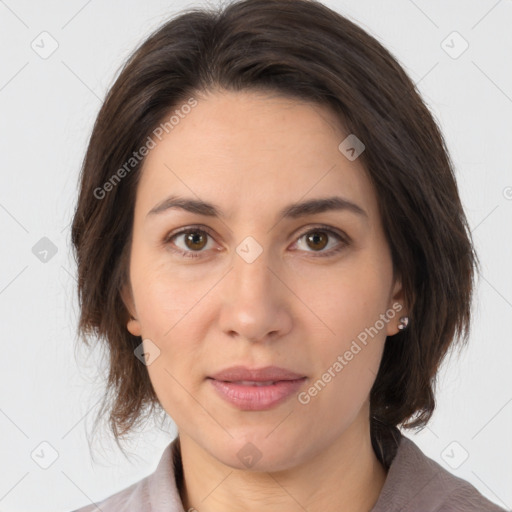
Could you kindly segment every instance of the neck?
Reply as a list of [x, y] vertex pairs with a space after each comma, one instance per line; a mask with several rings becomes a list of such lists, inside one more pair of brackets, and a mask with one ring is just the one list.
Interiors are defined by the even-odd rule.
[[317, 453], [313, 457], [285, 470], [273, 472], [260, 472], [235, 469], [220, 462], [189, 437], [180, 432], [180, 443], [183, 471], [183, 482], [179, 490], [185, 511], [215, 512], [248, 511], [280, 512], [284, 509], [291, 512], [332, 512], [342, 510], [346, 512], [370, 512], [378, 498], [388, 473], [377, 458], [372, 448], [368, 421], [356, 420], [328, 449]]

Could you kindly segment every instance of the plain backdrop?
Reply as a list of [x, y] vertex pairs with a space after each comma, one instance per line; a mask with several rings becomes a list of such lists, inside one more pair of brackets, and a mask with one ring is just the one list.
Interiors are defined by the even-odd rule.
[[[77, 177], [95, 117], [123, 59], [155, 28], [182, 8], [202, 3], [155, 0], [138, 1], [58, 0], [39, 2], [0, 0], [0, 180], [0, 305], [2, 348], [0, 363], [0, 511], [69, 511], [106, 497], [153, 472], [164, 449], [176, 434], [171, 421], [166, 429], [150, 424], [126, 447], [131, 456], [127, 461], [103, 429], [102, 445], [94, 444], [95, 462], [86, 435], [86, 427], [90, 429], [103, 389], [101, 374], [106, 362], [99, 352], [83, 350], [75, 357], [77, 310], [75, 268], [70, 249], [70, 224], [77, 193]], [[512, 341], [510, 333], [512, 328], [512, 152], [512, 1], [508, 0], [414, 0], [333, 0], [324, 2], [363, 27], [387, 47], [411, 76], [441, 127], [455, 165], [460, 192], [483, 268], [475, 298], [471, 343], [461, 357], [448, 358], [439, 375], [436, 412], [428, 427], [419, 432], [405, 432], [424, 452], [454, 474], [470, 481], [484, 496], [506, 508], [512, 508]], [[50, 251], [43, 262], [37, 249], [43, 246]]]

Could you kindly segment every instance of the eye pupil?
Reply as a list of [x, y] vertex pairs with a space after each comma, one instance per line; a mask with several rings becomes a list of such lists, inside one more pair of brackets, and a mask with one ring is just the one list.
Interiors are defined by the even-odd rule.
[[319, 249], [323, 249], [327, 244], [327, 238], [323, 232], [315, 232], [308, 235], [307, 238], [308, 243], [313, 241], [313, 244], [317, 244], [320, 239], [320, 243], [321, 247], [313, 247], [311, 248]]
[[[188, 232], [190, 233], [186, 234], [185, 239], [187, 246], [191, 249], [201, 249], [204, 247], [205, 237], [202, 233], [198, 232]], [[188, 243], [190, 242], [193, 244], [192, 246]], [[197, 247], [197, 244], [199, 244], [199, 247]], [[203, 243], [200, 242], [202, 241]]]

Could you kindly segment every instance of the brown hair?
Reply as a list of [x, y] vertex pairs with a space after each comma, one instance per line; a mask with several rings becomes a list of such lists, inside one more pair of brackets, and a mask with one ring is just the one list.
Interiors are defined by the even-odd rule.
[[142, 417], [145, 408], [159, 405], [145, 366], [133, 354], [141, 339], [127, 332], [128, 312], [120, 294], [123, 284], [127, 283], [135, 194], [142, 161], [137, 163], [119, 182], [99, 194], [116, 170], [125, 164], [168, 114], [195, 94], [215, 89], [267, 91], [331, 107], [348, 133], [354, 133], [366, 146], [360, 157], [378, 194], [379, 210], [391, 251], [395, 275], [401, 279], [410, 324], [407, 329], [386, 340], [382, 361], [370, 395], [372, 444], [383, 461], [382, 443], [396, 438], [397, 426], [422, 429], [435, 411], [434, 383], [440, 363], [456, 338], [462, 347], [468, 338], [474, 274], [478, 261], [458, 192], [453, 167], [440, 130], [413, 83], [389, 51], [359, 26], [315, 0], [244, 0], [213, 10], [190, 8], [161, 26], [128, 58], [97, 116], [81, 171], [80, 191], [72, 226], [72, 241], [78, 268], [78, 290], [80, 309], [79, 331], [87, 345], [86, 335], [92, 333], [105, 340], [110, 356], [109, 376], [103, 406], [108, 406], [110, 425], [116, 439], [128, 433]]

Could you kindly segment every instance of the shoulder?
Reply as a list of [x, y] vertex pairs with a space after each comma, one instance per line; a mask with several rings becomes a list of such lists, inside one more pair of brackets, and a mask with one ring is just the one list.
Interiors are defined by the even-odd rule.
[[154, 472], [120, 491], [110, 496], [73, 511], [74, 512], [95, 512], [99, 510], [103, 512], [151, 512], [163, 510], [170, 512], [184, 512], [176, 482], [176, 475], [179, 469], [175, 466], [179, 459], [179, 442], [177, 437], [166, 447]]
[[387, 477], [378, 500], [371, 512], [383, 512], [391, 510], [434, 512], [504, 512], [505, 510], [484, 497], [477, 489], [468, 482], [452, 474], [435, 461], [424, 454], [418, 446], [410, 439], [402, 435], [399, 446], [389, 468]]
[[103, 512], [125, 512], [133, 510], [137, 510], [141, 512], [145, 512], [150, 510], [147, 481], [149, 477], [147, 477], [110, 496], [99, 501], [78, 509], [72, 512], [93, 512], [99, 509]]

